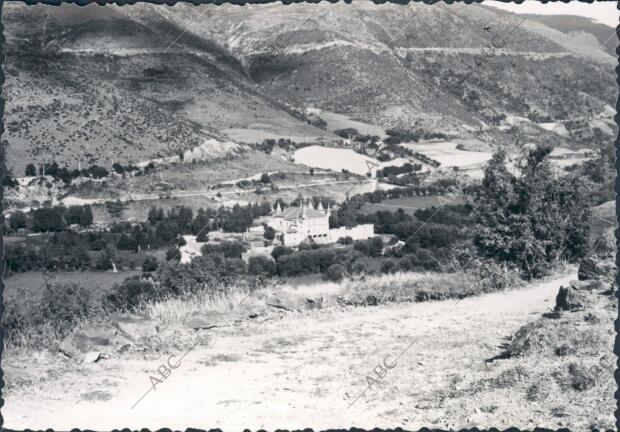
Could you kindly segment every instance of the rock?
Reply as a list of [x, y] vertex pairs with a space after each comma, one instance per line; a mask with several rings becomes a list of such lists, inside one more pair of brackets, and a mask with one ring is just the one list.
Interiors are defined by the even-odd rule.
[[556, 297], [555, 311], [574, 311], [583, 309], [587, 301], [587, 294], [582, 291], [577, 290], [569, 286], [570, 287], [560, 287], [559, 291]]
[[231, 325], [239, 315], [231, 312], [226, 313], [215, 311], [198, 311], [189, 314], [184, 317], [183, 322], [185, 326], [198, 330], [199, 329], [207, 329], [224, 326]]
[[569, 283], [570, 287], [576, 290], [587, 291], [598, 290], [602, 291], [605, 287], [605, 285], [602, 281], [598, 280], [574, 280]]
[[92, 324], [75, 330], [64, 339], [59, 346], [59, 350], [70, 358], [78, 360], [83, 359], [86, 354], [92, 351], [97, 351], [103, 353], [119, 352], [126, 346], [131, 345], [131, 341], [124, 336], [119, 334], [117, 329], [113, 326], [108, 324]]
[[145, 315], [137, 314], [130, 314], [117, 319], [113, 325], [117, 328], [120, 333], [132, 341], [136, 341], [142, 338], [156, 336], [159, 330], [158, 323]]
[[610, 282], [615, 280], [616, 272], [616, 267], [614, 263], [611, 259], [604, 260], [600, 260], [593, 257], [587, 257], [582, 259], [579, 266], [578, 275], [578, 279], [582, 281], [585, 280], [595, 280], [601, 278], [609, 279]]
[[283, 291], [276, 292], [266, 300], [266, 305], [289, 311], [294, 311], [316, 309], [321, 309], [323, 299], [310, 299], [299, 294]]
[[85, 363], [93, 363], [98, 361], [101, 357], [101, 352], [97, 351], [89, 351], [84, 357], [82, 361]]

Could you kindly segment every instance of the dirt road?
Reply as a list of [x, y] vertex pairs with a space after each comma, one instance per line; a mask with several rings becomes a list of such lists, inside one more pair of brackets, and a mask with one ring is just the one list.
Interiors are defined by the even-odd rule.
[[[75, 427], [96, 429], [129, 428], [221, 428], [226, 431], [310, 427], [317, 429], [341, 426], [418, 428], [422, 426], [451, 427], [460, 419], [465, 424], [531, 427], [528, 423], [515, 424], [514, 412], [524, 412], [523, 401], [502, 396], [491, 413], [476, 409], [485, 402], [454, 398], [454, 383], [483, 380], [494, 374], [510, 360], [486, 364], [484, 360], [497, 354], [506, 337], [553, 306], [558, 287], [575, 278], [575, 272], [522, 289], [454, 301], [442, 301], [351, 309], [329, 309], [301, 314], [284, 314], [281, 319], [204, 331], [211, 341], [206, 345], [198, 345], [178, 363], [183, 351], [169, 359], [167, 354], [149, 359], [111, 359], [89, 364], [59, 367], [41, 357], [38, 365], [48, 378], [6, 394], [3, 414], [6, 428], [33, 428], [65, 430]], [[22, 378], [9, 358], [2, 362], [8, 365], [6, 380]], [[165, 380], [155, 370], [168, 362], [177, 366]], [[153, 391], [149, 375], [161, 379]], [[132, 405], [148, 391], [147, 395], [132, 409]]]

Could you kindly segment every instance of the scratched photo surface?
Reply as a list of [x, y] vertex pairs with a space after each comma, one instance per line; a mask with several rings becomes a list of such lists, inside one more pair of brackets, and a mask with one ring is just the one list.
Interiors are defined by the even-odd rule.
[[3, 221], [4, 255], [3, 427], [16, 429], [217, 428], [224, 430], [361, 428], [539, 428], [614, 429], [614, 320], [616, 316], [614, 120], [618, 90], [615, 76], [618, 14], [613, 5], [592, 4], [586, 12], [555, 3], [543, 11], [524, 5], [473, 4], [376, 4], [357, 0], [350, 4], [185, 5], [59, 6], [5, 4], [2, 13], [5, 40]]

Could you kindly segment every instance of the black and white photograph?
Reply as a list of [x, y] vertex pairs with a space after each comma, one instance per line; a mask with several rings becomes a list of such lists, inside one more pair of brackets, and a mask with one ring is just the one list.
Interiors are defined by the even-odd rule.
[[5, 2], [1, 5], [3, 30], [2, 229], [3, 248], [2, 373], [2, 427], [13, 430], [218, 429], [224, 432], [292, 430], [361, 429], [566, 428], [572, 431], [616, 431], [615, 330], [618, 309], [616, 273], [616, 124], [619, 8], [617, 2], [421, 2], [347, 1], [150, 4]]

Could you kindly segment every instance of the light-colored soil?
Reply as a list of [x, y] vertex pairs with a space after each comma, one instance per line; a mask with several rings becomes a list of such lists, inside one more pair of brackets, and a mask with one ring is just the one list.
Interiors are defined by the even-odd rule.
[[[569, 274], [522, 289], [453, 301], [442, 301], [360, 308], [333, 309], [276, 315], [274, 319], [209, 330], [197, 334], [206, 339], [187, 354], [166, 380], [151, 391], [132, 409], [132, 405], [152, 386], [148, 376], [160, 377], [155, 370], [169, 361], [173, 366], [185, 351], [175, 351], [174, 356], [149, 354], [142, 358], [109, 359], [90, 364], [74, 365], [50, 355], [30, 356], [26, 359], [2, 359], [8, 385], [3, 412], [7, 428], [52, 428], [59, 431], [74, 427], [98, 429], [129, 428], [221, 428], [226, 431], [249, 429], [356, 427], [399, 427], [414, 429], [424, 426], [444, 427], [485, 426], [532, 428], [536, 425], [550, 427], [583, 425], [580, 417], [554, 417], [544, 402], [527, 402], [521, 384], [513, 388], [492, 387], [481, 389], [474, 385], [515, 367], [517, 360], [499, 360], [487, 365], [484, 361], [501, 352], [500, 345], [521, 326], [552, 308], [559, 285], [565, 285], [576, 276], [574, 270]], [[391, 365], [402, 354], [395, 367], [369, 389], [366, 376], [377, 378], [373, 370], [384, 362]], [[598, 416], [608, 410], [613, 421], [613, 394], [600, 396], [607, 402], [595, 408]]]

